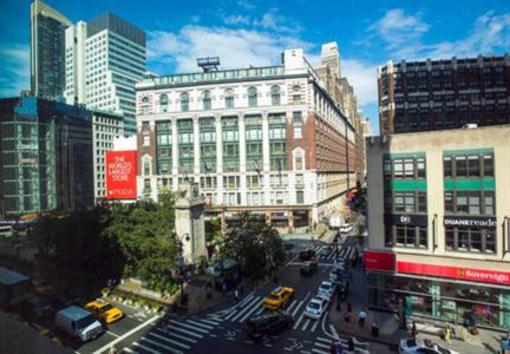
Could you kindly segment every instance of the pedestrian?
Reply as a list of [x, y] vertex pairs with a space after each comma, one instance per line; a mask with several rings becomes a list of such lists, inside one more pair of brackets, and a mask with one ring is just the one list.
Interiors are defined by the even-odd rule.
[[239, 300], [239, 293], [238, 289], [235, 289], [234, 294], [235, 302], [237, 303]]
[[367, 313], [365, 309], [363, 308], [359, 311], [358, 316], [358, 325], [363, 328], [364, 327], [367, 315]]
[[226, 292], [227, 286], [225, 281], [223, 281], [221, 286], [223, 298], [226, 294]]
[[451, 327], [447, 324], [444, 331], [444, 339], [446, 343], [450, 344], [451, 342], [451, 331], [452, 333]]
[[415, 339], [416, 341], [417, 332], [417, 328], [416, 323], [414, 320], [412, 323], [411, 331], [411, 335], [414, 341]]
[[109, 349], [108, 354], [117, 354], [118, 351], [117, 350], [115, 347], [116, 346], [111, 346]]
[[343, 318], [346, 323], [348, 323], [350, 322], [351, 314], [351, 313], [347, 311], [345, 313], [344, 311]]

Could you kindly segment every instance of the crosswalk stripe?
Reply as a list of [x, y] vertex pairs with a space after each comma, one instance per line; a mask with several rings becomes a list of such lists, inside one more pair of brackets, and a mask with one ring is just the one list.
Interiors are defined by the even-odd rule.
[[216, 326], [217, 325], [221, 323], [222, 321], [223, 320], [219, 320], [219, 319], [215, 321], [211, 319], [201, 319], [200, 322], [211, 324]]
[[237, 309], [234, 308], [230, 313], [229, 311], [229, 314], [224, 317], [224, 320], [229, 320], [231, 317], [237, 313]]
[[158, 328], [156, 328], [155, 331], [159, 333], [163, 334], [167, 336], [171, 336], [191, 343], [197, 343], [197, 339], [196, 341], [195, 339], [186, 337], [177, 333], [172, 332]]
[[[189, 324], [180, 322], [174, 320], [170, 320], [170, 322], [176, 325], [185, 327], [186, 328], [191, 329], [198, 332], [206, 334], [210, 333], [208, 332], [210, 331], [202, 328], [198, 328]], [[171, 326], [170, 328], [172, 328]]]
[[311, 320], [307, 318], [304, 323], [302, 327], [302, 330], [305, 331], [306, 331], [306, 330], [308, 326], [311, 322]]
[[188, 330], [183, 328], [175, 327], [177, 326], [172, 327], [168, 326], [168, 331], [174, 331], [181, 332], [194, 337], [199, 338], [203, 338], [203, 336], [204, 335], [193, 332], [191, 332]]
[[321, 354], [328, 354], [330, 353], [328, 350], [328, 352], [314, 348], [312, 348], [312, 352], [314, 353]]
[[162, 336], [154, 333], [148, 333], [147, 336], [152, 336], [159, 339], [174, 345], [176, 345], [185, 349], [189, 349], [191, 348], [190, 346], [173, 340]]
[[131, 354], [138, 354], [137, 352], [133, 350], [128, 347], [125, 348], [124, 349], [123, 347], [122, 352], [125, 352]]
[[330, 348], [330, 343], [329, 345], [324, 343], [316, 342], [315, 341], [314, 345], [320, 347], [328, 349]]
[[[246, 311], [250, 310], [251, 307], [256, 304], [260, 301], [260, 297], [256, 297], [255, 299], [254, 297], [254, 301], [250, 301], [246, 306], [233, 317], [229, 320], [233, 321], [237, 321]], [[257, 305], [256, 307], [258, 307]]]
[[147, 342], [155, 346], [160, 347], [164, 349], [169, 352], [177, 354], [183, 354], [183, 352], [179, 350], [169, 347], [153, 340], [146, 338], [148, 337], [143, 336], [140, 340], [146, 342]]
[[197, 328], [202, 328], [208, 330], [210, 330], [214, 328], [214, 326], [209, 325], [199, 322], [191, 320], [188, 320], [185, 322], [193, 324], [200, 327]]
[[326, 312], [326, 310], [323, 315], [316, 321], [315, 322], [312, 326], [310, 330], [313, 334], [314, 333], [319, 323]]
[[224, 316], [224, 319], [227, 319], [235, 313], [237, 312], [237, 309], [243, 306], [248, 302], [255, 296], [253, 295], [255, 294], [251, 293], [248, 295], [238, 303], [233, 306], [222, 311], [220, 311], [222, 316]]
[[260, 304], [256, 305], [258, 306], [255, 306], [242, 317], [242, 318], [238, 321], [242, 323], [243, 322], [254, 312], [257, 310], [259, 310], [261, 306], [262, 308], [264, 307]]
[[316, 339], [323, 342], [331, 343], [331, 339], [319, 336], [317, 336]]
[[133, 345], [140, 348], [153, 354], [165, 354], [160, 352], [143, 345], [137, 342], [133, 342]]
[[293, 307], [298, 303], [297, 300], [294, 299], [290, 305], [288, 306], [287, 311], [288, 312], [290, 313], [291, 312]]
[[251, 301], [251, 300], [254, 296], [253, 292], [252, 294], [250, 294], [243, 299], [236, 305], [233, 307], [240, 307], [244, 306], [247, 302]]
[[303, 319], [304, 317], [304, 313], [302, 313], [294, 325], [293, 330], [294, 328], [294, 330], [298, 328], [300, 323]]
[[294, 312], [292, 314], [293, 317], [295, 317], [300, 308], [304, 303], [304, 300], [300, 301], [294, 310]]
[[261, 313], [266, 309], [262, 306], [259, 310], [255, 312], [255, 315], [259, 315]]

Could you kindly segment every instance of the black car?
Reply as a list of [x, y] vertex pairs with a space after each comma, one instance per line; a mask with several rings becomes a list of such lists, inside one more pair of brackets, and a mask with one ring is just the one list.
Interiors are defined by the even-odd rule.
[[28, 300], [24, 303], [23, 310], [26, 316], [32, 319], [41, 319], [46, 318], [52, 316], [54, 309], [51, 300], [46, 297], [38, 295], [34, 295], [33, 297]]
[[259, 315], [254, 316], [250, 318], [247, 322], [248, 333], [251, 338], [257, 339], [262, 337], [266, 335], [274, 335], [291, 328], [294, 322], [292, 315], [282, 311], [276, 312], [270, 312]]
[[299, 257], [301, 260], [306, 261], [311, 260], [315, 255], [315, 251], [311, 249], [307, 249], [303, 251], [302, 250], [299, 254]]
[[316, 261], [307, 261], [303, 263], [303, 264], [300, 268], [300, 273], [303, 275], [308, 276], [312, 274], [317, 270], [318, 264]]

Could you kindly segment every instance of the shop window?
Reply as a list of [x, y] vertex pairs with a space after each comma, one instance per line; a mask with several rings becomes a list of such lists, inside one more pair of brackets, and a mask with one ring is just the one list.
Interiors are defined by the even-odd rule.
[[453, 250], [455, 249], [454, 240], [454, 229], [452, 228], [447, 228], [445, 231], [445, 238], [446, 250]]
[[485, 230], [485, 252], [488, 253], [495, 253], [496, 251], [496, 231], [495, 229], [493, 230]]
[[418, 230], [418, 247], [422, 248], [426, 248], [428, 243], [427, 236], [427, 228], [421, 227], [419, 227]]

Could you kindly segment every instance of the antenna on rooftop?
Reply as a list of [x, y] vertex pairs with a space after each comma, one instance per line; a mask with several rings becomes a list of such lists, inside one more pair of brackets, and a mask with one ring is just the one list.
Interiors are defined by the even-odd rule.
[[218, 71], [218, 67], [220, 64], [220, 58], [218, 57], [204, 57], [202, 58], [197, 58], [197, 65], [202, 68], [205, 73], [213, 71]]

